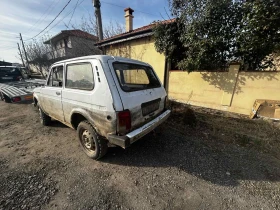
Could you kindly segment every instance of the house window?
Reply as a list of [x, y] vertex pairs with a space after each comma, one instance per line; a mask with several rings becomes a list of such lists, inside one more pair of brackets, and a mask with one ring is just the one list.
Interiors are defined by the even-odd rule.
[[72, 48], [72, 44], [71, 39], [72, 38], [68, 37], [67, 42], [67, 46], [68, 48]]

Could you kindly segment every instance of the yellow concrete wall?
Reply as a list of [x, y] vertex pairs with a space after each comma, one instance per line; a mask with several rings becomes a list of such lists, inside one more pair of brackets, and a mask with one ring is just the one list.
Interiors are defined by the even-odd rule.
[[105, 53], [108, 55], [119, 56], [139, 60], [150, 64], [154, 69], [163, 84], [164, 78], [164, 73], [165, 57], [164, 55], [157, 52], [154, 46], [154, 41], [152, 37], [145, 37], [138, 39], [124, 42], [105, 47]]
[[245, 114], [249, 114], [251, 110], [253, 104], [256, 99], [261, 99], [280, 100], [280, 71], [276, 72], [239, 72], [239, 74], [237, 82], [236, 89], [233, 99], [230, 111]]
[[[177, 100], [184, 103], [188, 103], [194, 105], [218, 109], [221, 105], [222, 100], [224, 91], [218, 88], [206, 81], [202, 78], [202, 74], [198, 72], [186, 73], [188, 72], [181, 72], [170, 72], [169, 79], [169, 84], [168, 95], [170, 99]], [[204, 73], [210, 76], [211, 73]], [[225, 75], [228, 73], [220, 73]]]
[[[169, 76], [169, 85], [168, 92], [169, 98], [185, 103], [188, 103], [193, 105], [216, 109], [249, 115], [254, 102], [257, 99], [263, 99], [280, 100], [280, 72], [239, 72], [239, 65], [231, 65], [229, 71], [230, 72], [193, 72], [189, 73], [184, 71], [170, 71]], [[163, 54], [156, 52], [154, 45], [154, 41], [152, 37], [147, 37], [139, 39], [124, 42], [105, 47], [106, 54], [109, 55], [125, 57], [134, 59], [149, 63], [154, 69], [163, 84], [164, 79], [164, 70], [165, 58]]]
[[229, 72], [191, 72], [191, 73], [180, 71], [171, 71], [169, 74], [169, 88], [168, 90], [169, 98], [185, 103], [190, 103], [188, 104], [199, 106], [216, 109], [249, 115], [254, 102], [257, 99], [263, 99], [280, 100], [280, 72], [238, 72], [239, 66], [237, 65], [231, 65]]

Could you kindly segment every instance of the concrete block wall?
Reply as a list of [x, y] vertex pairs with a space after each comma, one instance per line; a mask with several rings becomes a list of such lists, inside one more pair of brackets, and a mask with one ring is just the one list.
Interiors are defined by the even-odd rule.
[[280, 100], [280, 72], [278, 71], [270, 72], [272, 71], [258, 72], [239, 72], [239, 64], [234, 64], [229, 67], [229, 72], [193, 72], [189, 73], [184, 71], [169, 71], [169, 86], [168, 90], [169, 98], [181, 102], [204, 107], [249, 115], [254, 102], [257, 99], [261, 99]]

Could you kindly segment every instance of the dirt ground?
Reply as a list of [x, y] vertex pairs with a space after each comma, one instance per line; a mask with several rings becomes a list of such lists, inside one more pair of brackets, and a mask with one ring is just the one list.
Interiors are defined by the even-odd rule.
[[[212, 115], [205, 113], [197, 113], [198, 121], [195, 127], [178, 126], [179, 116], [173, 115], [161, 128], [161, 132], [156, 135], [149, 135], [136, 143], [126, 150], [119, 148], [110, 148], [108, 154], [99, 161], [90, 160], [83, 152], [79, 145], [75, 131], [55, 121], [48, 127], [43, 127], [39, 122], [39, 117], [37, 112], [31, 104], [6, 104], [0, 101], [0, 209], [6, 210], [11, 209], [122, 209], [280, 209], [280, 159], [276, 151], [268, 148], [279, 144], [278, 128], [262, 123], [255, 124], [248, 120], [227, 118]], [[272, 134], [264, 134], [261, 130], [264, 126], [267, 130], [271, 129]], [[239, 132], [231, 128], [237, 124], [240, 128]]]

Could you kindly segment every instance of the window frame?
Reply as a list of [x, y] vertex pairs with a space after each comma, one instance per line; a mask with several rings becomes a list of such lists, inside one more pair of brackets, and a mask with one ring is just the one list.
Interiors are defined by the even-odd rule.
[[[90, 91], [94, 90], [95, 86], [95, 82], [94, 69], [92, 63], [90, 62], [84, 61], [86, 62], [78, 62], [66, 64], [65, 71], [65, 83], [64, 85], [65, 89], [79, 90], [86, 91]], [[88, 89], [78, 88], [67, 87], [67, 78], [68, 70], [68, 66], [78, 65], [82, 65], [80, 64], [90, 64], [91, 68], [92, 77], [93, 79], [93, 85], [92, 89]]]
[[[59, 64], [61, 65], [52, 66], [50, 69], [48, 76], [47, 81], [45, 86], [47, 87], [62, 88], [63, 88], [64, 84], [64, 66], [63, 64]], [[62, 67], [62, 86], [53, 86], [53, 71], [55, 68], [59, 68], [57, 67]], [[52, 76], [52, 83], [50, 86], [49, 83], [50, 79]]]
[[[151, 89], [158, 88], [162, 87], [162, 85], [159, 79], [154, 70], [151, 66], [147, 66], [142, 64], [134, 63], [119, 61], [114, 61], [116, 62], [112, 62], [112, 65], [114, 73], [117, 79], [119, 84], [118, 84], [123, 91], [126, 92], [133, 92], [147, 90]], [[152, 87], [143, 89], [135, 90], [125, 90], [122, 85], [120, 78], [118, 76], [116, 69], [114, 68], [114, 64], [118, 64], [118, 63], [134, 65], [137, 65], [143, 68], [144, 67], [149, 68], [151, 69], [154, 76], [157, 79], [158, 83], [158, 87]], [[120, 76], [123, 77], [123, 75]], [[148, 78], [149, 80], [149, 77]]]

